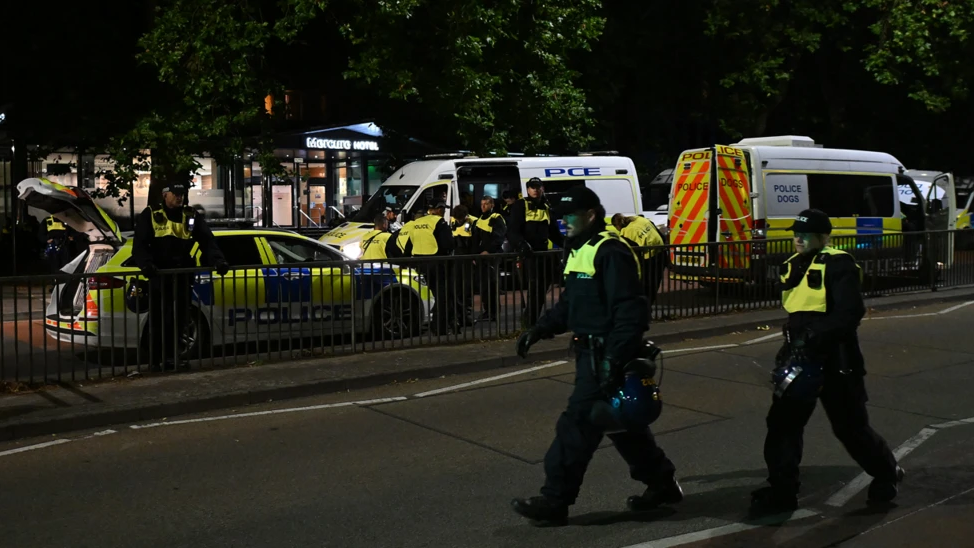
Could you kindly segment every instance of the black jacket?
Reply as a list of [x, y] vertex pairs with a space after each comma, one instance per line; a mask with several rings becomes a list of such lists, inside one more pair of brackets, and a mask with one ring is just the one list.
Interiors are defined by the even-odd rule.
[[132, 253], [137, 266], [144, 268], [151, 264], [158, 268], [187, 268], [196, 266], [195, 260], [190, 254], [194, 242], [198, 243], [202, 254], [201, 265], [212, 267], [225, 260], [204, 217], [190, 207], [170, 209], [162, 207], [169, 220], [179, 222], [183, 219], [184, 210], [188, 219], [193, 219], [192, 239], [182, 240], [174, 237], [156, 238], [151, 216], [153, 211], [146, 207], [137, 218]]
[[508, 238], [514, 250], [519, 250], [522, 241], [526, 241], [531, 247], [533, 251], [544, 251], [548, 249], [547, 244], [549, 239], [557, 246], [564, 247], [564, 238], [558, 228], [557, 224], [552, 217], [549, 221], [541, 222], [535, 221], [527, 222], [526, 217], [527, 207], [549, 207], [543, 196], [535, 200], [527, 199], [521, 199], [515, 202], [511, 209], [510, 218], [508, 222]]
[[[600, 246], [595, 256], [596, 273], [591, 279], [580, 278], [574, 273], [569, 274], [564, 282], [564, 288], [555, 306], [547, 311], [537, 323], [537, 328], [545, 335], [553, 335], [570, 331], [582, 335], [595, 335], [604, 337], [604, 357], [618, 364], [624, 364], [635, 357], [639, 349], [644, 332], [649, 329], [649, 307], [639, 276], [637, 264], [632, 252], [625, 243], [611, 239]], [[579, 248], [587, 242], [597, 242], [605, 228], [604, 222], [598, 218], [591, 228], [584, 234], [569, 240], [565, 255]]]
[[[826, 371], [851, 370], [861, 374], [865, 373], [863, 357], [858, 342], [857, 329], [865, 313], [859, 273], [855, 260], [851, 255], [830, 255], [826, 257], [824, 283], [827, 305], [826, 312], [798, 312], [789, 314], [787, 328], [792, 341], [807, 337], [808, 352], [811, 357], [823, 360]], [[798, 284], [805, 275], [810, 264], [817, 255], [802, 255], [792, 260], [791, 274], [781, 289], [787, 289]]]

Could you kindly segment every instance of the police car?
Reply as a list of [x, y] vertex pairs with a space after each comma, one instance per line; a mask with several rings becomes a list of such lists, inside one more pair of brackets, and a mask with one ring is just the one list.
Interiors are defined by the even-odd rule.
[[[196, 350], [238, 342], [306, 336], [326, 336], [369, 332], [385, 338], [417, 335], [428, 323], [434, 300], [423, 278], [413, 269], [386, 264], [341, 264], [350, 258], [314, 240], [286, 230], [268, 229], [214, 229], [218, 244], [231, 266], [231, 272], [222, 277], [215, 273], [198, 273], [193, 287], [191, 310], [184, 340], [184, 355], [196, 355]], [[131, 255], [132, 243], [85, 191], [39, 179], [28, 179], [18, 184], [19, 196], [36, 216], [52, 215], [74, 229], [88, 235], [91, 246], [62, 269], [68, 273], [87, 273], [92, 276], [56, 285], [46, 309], [45, 325], [47, 333], [56, 339], [90, 347], [136, 348], [147, 343], [148, 315], [126, 298], [135, 281], [141, 280]], [[199, 251], [193, 250], [199, 264]]]

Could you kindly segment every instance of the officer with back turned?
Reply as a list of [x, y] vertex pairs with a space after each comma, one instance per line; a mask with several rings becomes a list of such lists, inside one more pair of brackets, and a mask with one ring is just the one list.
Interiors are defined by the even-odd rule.
[[599, 409], [605, 409], [607, 401], [628, 381], [627, 365], [638, 358], [643, 347], [642, 335], [649, 327], [648, 305], [640, 281], [639, 262], [630, 247], [616, 234], [606, 230], [605, 212], [597, 195], [590, 189], [579, 185], [565, 193], [556, 205], [556, 213], [563, 214], [568, 228], [568, 240], [565, 252], [564, 289], [558, 303], [540, 318], [535, 326], [520, 337], [517, 343], [517, 353], [524, 358], [532, 345], [541, 339], [569, 331], [573, 331], [576, 356], [575, 385], [566, 409], [557, 421], [555, 438], [544, 458], [546, 480], [540, 496], [514, 500], [511, 505], [518, 514], [533, 520], [558, 523], [566, 520], [569, 506], [575, 503], [588, 464], [606, 432], [629, 467], [631, 477], [647, 486], [644, 494], [630, 497], [627, 502], [630, 510], [641, 511], [680, 502], [684, 495], [674, 476], [675, 467], [658, 446], [648, 426], [651, 419], [622, 430], [611, 429], [600, 419]]
[[173, 369], [178, 361], [181, 367], [188, 367], [188, 362], [176, 355], [175, 349], [180, 346], [177, 339], [181, 339], [187, 326], [194, 273], [159, 276], [159, 269], [193, 268], [197, 264], [190, 252], [197, 242], [202, 253], [201, 264], [214, 267], [221, 276], [229, 272], [229, 267], [204, 217], [193, 208], [184, 205], [188, 186], [184, 183], [171, 183], [162, 188], [162, 202], [146, 208], [137, 217], [132, 252], [136, 264], [150, 281], [150, 331], [149, 364], [152, 369]]
[[772, 404], [766, 420], [768, 429], [763, 451], [771, 485], [752, 492], [752, 512], [757, 514], [790, 511], [796, 509], [799, 486], [799, 466], [802, 456], [804, 428], [820, 399], [836, 436], [852, 457], [873, 479], [868, 491], [870, 502], [889, 502], [895, 497], [904, 474], [884, 439], [870, 427], [866, 407], [867, 396], [864, 383], [865, 367], [857, 336], [858, 326], [865, 312], [861, 289], [861, 269], [850, 254], [828, 246], [832, 227], [828, 215], [813, 209], [801, 212], [792, 226], [796, 253], [781, 266], [782, 302], [789, 319], [784, 328], [785, 342], [778, 353], [772, 378], [775, 388]]

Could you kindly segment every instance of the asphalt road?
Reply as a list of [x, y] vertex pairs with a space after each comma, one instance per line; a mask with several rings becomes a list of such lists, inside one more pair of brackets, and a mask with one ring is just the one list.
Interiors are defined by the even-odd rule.
[[[691, 546], [723, 547], [738, 546], [967, 546], [974, 531], [974, 423], [941, 424], [974, 416], [974, 400], [970, 396], [974, 372], [974, 337], [969, 336], [974, 306], [940, 305], [873, 316], [861, 329], [873, 426], [894, 446], [913, 449], [900, 460], [909, 473], [895, 506], [877, 509], [865, 506], [865, 493], [845, 487], [861, 473], [831, 434], [823, 412], [816, 412], [806, 431], [802, 502], [804, 513], [782, 525], [759, 527], [745, 520], [749, 492], [762, 484], [765, 474], [761, 453], [765, 414], [770, 400], [769, 365], [778, 345], [773, 333], [756, 331], [668, 346], [663, 386], [666, 409], [653, 430], [674, 462], [688, 498], [672, 512], [633, 514], [623, 511], [626, 497], [641, 491], [607, 441], [596, 455], [567, 528], [535, 528], [508, 509], [511, 497], [535, 495], [543, 479], [541, 461], [573, 381], [572, 364], [559, 364], [479, 383], [502, 372], [444, 378], [182, 418], [163, 426], [123, 425], [106, 435], [81, 434], [0, 444], [0, 516], [0, 546], [79, 546], [210, 547], [303, 546], [365, 547], [388, 546], [611, 547], [660, 546], [697, 539]], [[355, 405], [333, 404], [393, 398], [397, 400]], [[241, 413], [291, 410], [248, 417]], [[549, 364], [526, 362], [524, 370]], [[53, 441], [61, 443], [10, 453]], [[930, 436], [923, 428], [940, 423]]]

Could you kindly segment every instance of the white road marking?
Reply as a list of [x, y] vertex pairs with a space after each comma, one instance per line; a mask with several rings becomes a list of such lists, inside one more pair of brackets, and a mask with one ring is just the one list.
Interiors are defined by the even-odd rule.
[[534, 367], [469, 382], [438, 389], [416, 394], [412, 397], [420, 398], [428, 396], [457, 390], [471, 386], [524, 374], [568, 363], [567, 361], [562, 360]]
[[974, 301], [969, 301], [964, 303], [954, 306], [939, 312], [939, 314], [946, 314], [952, 312], [970, 305], [974, 303]]
[[782, 336], [782, 332], [779, 332], [761, 337], [747, 341], [740, 344], [743, 345], [749, 345], [758, 343], [777, 338]]
[[808, 518], [819, 514], [815, 510], [800, 509], [790, 514], [780, 514], [763, 518], [747, 523], [736, 523], [714, 528], [642, 543], [625, 547], [626, 548], [668, 548], [711, 539], [770, 525], [775, 525]]
[[938, 506], [951, 500], [972, 492], [974, 488], [971, 488], [964, 491], [943, 499], [927, 506], [908, 513], [888, 522], [883, 523], [860, 533], [855, 536], [862, 536], [866, 534], [892, 524], [896, 522], [929, 509]]
[[[951, 427], [974, 424], [974, 417], [932, 425], [924, 428], [918, 433], [906, 441], [893, 451], [894, 457], [899, 461], [941, 430]], [[868, 485], [871, 478], [863, 471], [848, 484], [831, 496], [824, 504], [834, 507], [841, 507]]]
[[116, 433], [118, 433], [114, 430], [109, 429], [103, 431], [97, 432], [89, 435], [82, 438], [80, 439], [89, 439], [95, 437], [99, 437]]
[[680, 352], [703, 351], [708, 350], [713, 350], [731, 348], [738, 347], [738, 344], [726, 344], [722, 345], [718, 345], [701, 347], [684, 348], [680, 349], [667, 350], [663, 350], [662, 352], [668, 354]]
[[0, 452], [0, 457], [35, 450], [42, 449], [48, 447], [67, 443], [73, 441], [70, 439], [59, 439], [14, 449]]
[[369, 400], [354, 401], [293, 408], [287, 408], [256, 412], [191, 419], [153, 423], [142, 425], [130, 425], [129, 429], [144, 429], [165, 426], [225, 420], [249, 417], [317, 410], [329, 408], [369, 405], [406, 400], [406, 397], [392, 397]]
[[863, 321], [872, 321], [883, 320], [902, 319], [924, 317], [929, 317], [936, 316], [941, 314], [939, 311], [934, 313], [926, 313], [907, 315], [882, 316], [876, 317], [871, 317], [863, 318]]

